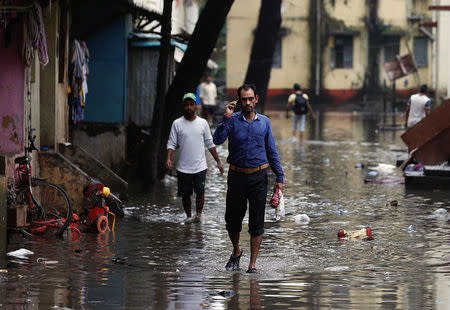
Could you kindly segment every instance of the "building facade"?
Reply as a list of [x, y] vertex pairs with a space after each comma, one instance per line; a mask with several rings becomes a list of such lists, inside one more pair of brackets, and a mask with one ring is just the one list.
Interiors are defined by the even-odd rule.
[[[362, 93], [375, 93], [386, 83], [386, 87], [392, 87], [392, 81], [388, 78], [383, 63], [395, 60], [397, 56], [412, 55], [417, 68], [417, 72], [395, 79], [396, 92], [407, 94], [417, 89], [420, 84], [426, 83], [435, 90], [437, 77], [433, 75], [433, 64], [437, 61], [434, 55], [435, 29], [425, 25], [433, 22], [433, 12], [428, 9], [433, 0], [375, 0], [371, 1], [349, 0], [333, 0], [307, 1], [285, 0], [282, 4], [282, 25], [274, 55], [268, 95], [272, 95], [288, 93], [296, 81], [311, 94], [330, 102], [340, 102], [355, 98]], [[227, 71], [226, 75], [227, 87], [231, 91], [243, 82], [247, 68], [255, 30], [257, 25], [260, 1], [254, 0], [237, 0], [231, 10], [227, 20]]]

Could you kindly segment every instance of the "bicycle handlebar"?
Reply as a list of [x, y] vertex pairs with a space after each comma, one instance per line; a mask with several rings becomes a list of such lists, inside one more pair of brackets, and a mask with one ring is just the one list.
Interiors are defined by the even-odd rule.
[[28, 134], [29, 146], [27, 147], [26, 148], [27, 151], [31, 153], [34, 150], [38, 151], [34, 144], [35, 138], [36, 140], [36, 135], [34, 135], [33, 137], [32, 132], [36, 130], [35, 128], [30, 128]]

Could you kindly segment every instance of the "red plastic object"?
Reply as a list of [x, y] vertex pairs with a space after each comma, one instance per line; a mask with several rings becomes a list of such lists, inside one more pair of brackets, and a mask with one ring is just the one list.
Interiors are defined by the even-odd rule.
[[40, 234], [44, 233], [47, 229], [47, 226], [42, 226], [38, 227], [34, 227], [30, 229], [30, 233], [36, 235], [36, 234]]
[[371, 228], [368, 226], [366, 228], [366, 233], [367, 237], [371, 238], [372, 236]]
[[108, 229], [108, 218], [104, 215], [99, 215], [96, 217], [95, 224], [96, 228], [98, 232], [102, 233], [107, 231]]
[[96, 217], [99, 215], [104, 215], [106, 214], [106, 210], [105, 209], [101, 207], [96, 206], [94, 207], [88, 207], [89, 212], [88, 213], [86, 217], [86, 222], [89, 224], [94, 224], [95, 222]]
[[280, 192], [278, 187], [276, 186], [275, 185], [273, 192], [273, 194], [270, 200], [270, 206], [273, 208], [277, 208], [280, 203]]
[[343, 229], [340, 229], [338, 232], [338, 238], [345, 238], [346, 237], [345, 233]]

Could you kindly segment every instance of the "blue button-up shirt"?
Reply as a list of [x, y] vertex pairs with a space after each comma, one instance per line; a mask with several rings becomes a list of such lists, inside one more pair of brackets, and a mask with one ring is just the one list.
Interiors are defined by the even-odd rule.
[[277, 151], [272, 133], [269, 119], [265, 116], [260, 114], [256, 114], [252, 122], [249, 122], [240, 111], [231, 115], [229, 118], [225, 117], [219, 123], [213, 137], [214, 144], [218, 145], [223, 144], [228, 137], [228, 146], [229, 154], [227, 160], [228, 163], [242, 168], [252, 168], [261, 166], [268, 162], [272, 170], [276, 175], [276, 182], [283, 183], [283, 171], [280, 162], [279, 156]]

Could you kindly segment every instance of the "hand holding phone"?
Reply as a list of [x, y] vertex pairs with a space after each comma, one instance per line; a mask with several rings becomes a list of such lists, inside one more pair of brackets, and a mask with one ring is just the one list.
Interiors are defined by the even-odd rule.
[[236, 101], [233, 101], [231, 102], [225, 106], [225, 114], [228, 114], [226, 115], [231, 116], [234, 112], [236, 105]]

